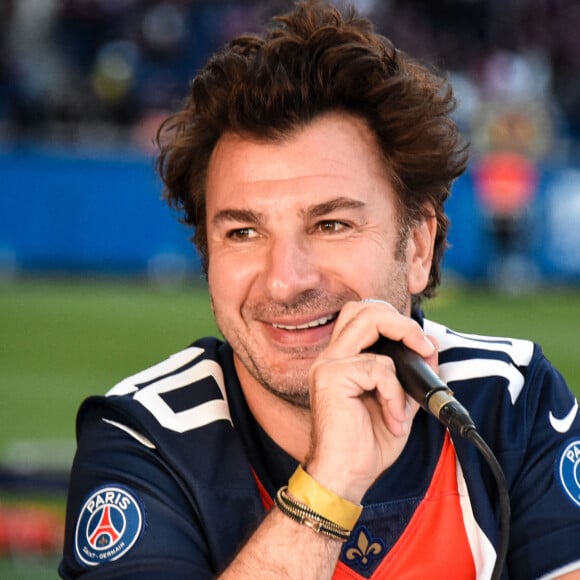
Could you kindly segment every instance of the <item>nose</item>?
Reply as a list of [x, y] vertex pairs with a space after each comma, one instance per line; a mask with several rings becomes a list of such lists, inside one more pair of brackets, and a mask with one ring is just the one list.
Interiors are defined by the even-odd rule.
[[321, 273], [312, 250], [304, 239], [298, 236], [282, 236], [278, 235], [270, 239], [264, 276], [266, 291], [272, 300], [283, 303], [290, 303], [299, 295], [306, 291], [319, 288], [321, 279]]

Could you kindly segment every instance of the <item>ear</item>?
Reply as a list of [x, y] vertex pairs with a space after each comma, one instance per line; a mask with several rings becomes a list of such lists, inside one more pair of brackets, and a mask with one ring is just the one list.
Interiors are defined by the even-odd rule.
[[408, 280], [409, 293], [413, 295], [419, 294], [424, 290], [428, 283], [433, 257], [433, 251], [437, 229], [437, 221], [432, 207], [429, 203], [425, 208], [425, 217], [411, 228], [407, 246]]

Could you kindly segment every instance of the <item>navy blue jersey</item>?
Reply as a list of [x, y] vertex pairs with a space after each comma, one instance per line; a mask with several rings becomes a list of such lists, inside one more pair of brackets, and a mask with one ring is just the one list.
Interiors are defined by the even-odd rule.
[[[235, 372], [231, 347], [215, 338], [203, 339], [159, 364], [119, 383], [104, 397], [93, 397], [82, 403], [77, 422], [78, 447], [70, 483], [64, 557], [60, 567], [61, 577], [116, 578], [213, 578], [225, 568], [270, 508], [277, 489], [286, 483], [298, 464], [269, 438], [249, 413]], [[425, 319], [424, 330], [438, 339], [440, 374], [472, 416], [478, 429], [502, 465], [510, 490], [512, 514], [510, 546], [505, 579], [547, 578], [580, 567], [580, 420], [577, 400], [537, 346], [528, 341], [460, 334]], [[399, 459], [370, 488], [362, 501], [364, 509], [349, 541], [344, 544], [334, 577], [338, 579], [437, 578], [489, 578], [498, 544], [498, 506], [496, 485], [481, 455], [467, 440], [452, 438], [436, 420], [421, 410], [416, 416], [409, 441]]]

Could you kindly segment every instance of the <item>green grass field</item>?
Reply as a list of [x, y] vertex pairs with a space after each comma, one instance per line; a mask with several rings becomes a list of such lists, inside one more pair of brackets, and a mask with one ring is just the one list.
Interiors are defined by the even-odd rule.
[[[205, 287], [197, 286], [168, 289], [131, 282], [89, 282], [78, 279], [65, 281], [31, 280], [0, 286], [0, 460], [13, 457], [25, 462], [33, 459], [30, 450], [36, 450], [36, 461], [67, 462], [73, 449], [75, 413], [80, 403], [89, 394], [103, 393], [116, 382], [184, 347], [198, 336], [216, 333]], [[427, 315], [460, 331], [530, 338], [540, 343], [553, 362], [562, 372], [575, 392], [580, 396], [580, 349], [577, 330], [580, 319], [580, 291], [576, 289], [536, 293], [517, 297], [494, 294], [467, 288], [451, 287], [443, 290], [438, 298], [426, 305]], [[56, 577], [57, 554], [46, 558], [0, 558], [0, 577], [24, 580], [42, 580]], [[62, 514], [63, 497], [50, 499]], [[3, 497], [0, 489], [0, 500], [19, 501], [13, 497]], [[23, 442], [32, 444], [23, 450]]]
[[[216, 332], [205, 287], [162, 289], [136, 283], [72, 281], [27, 281], [0, 287], [0, 391], [2, 398], [0, 409], [0, 450], [15, 440], [73, 439], [74, 433], [74, 415], [79, 404], [86, 395], [104, 392], [119, 380], [161, 359], [191, 342], [196, 337]], [[580, 343], [577, 330], [580, 319], [580, 291], [573, 289], [556, 292], [544, 292], [515, 297], [498, 295], [466, 288], [446, 288], [438, 298], [426, 305], [427, 315], [460, 331], [531, 338], [540, 343], [553, 362], [562, 372], [576, 392], [580, 394]]]
[[185, 346], [199, 333], [215, 332], [204, 288], [175, 291], [155, 289], [135, 283], [87, 283], [79, 280], [64, 282], [26, 282], [0, 288], [0, 389], [3, 401], [0, 412], [0, 448], [12, 439], [59, 439], [73, 437], [75, 411], [82, 399], [89, 394], [102, 393], [119, 380]]

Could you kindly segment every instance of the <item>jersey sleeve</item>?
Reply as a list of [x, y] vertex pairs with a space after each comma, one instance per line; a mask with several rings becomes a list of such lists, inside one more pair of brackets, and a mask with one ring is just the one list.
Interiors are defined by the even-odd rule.
[[521, 579], [542, 577], [550, 578], [560, 573], [580, 568], [580, 417], [578, 411], [578, 402], [562, 377], [537, 348], [526, 374], [526, 386], [518, 403], [522, 405], [521, 422], [517, 429], [525, 433], [525, 446], [510, 488], [512, 520], [509, 559], [510, 577]]
[[164, 577], [175, 579], [196, 578], [201, 580], [215, 577], [193, 499], [150, 442], [116, 421], [110, 421], [95, 414], [85, 415], [81, 430], [78, 436], [78, 448], [71, 474], [67, 507], [64, 556], [58, 571], [63, 578], [116, 578], [145, 580]]

